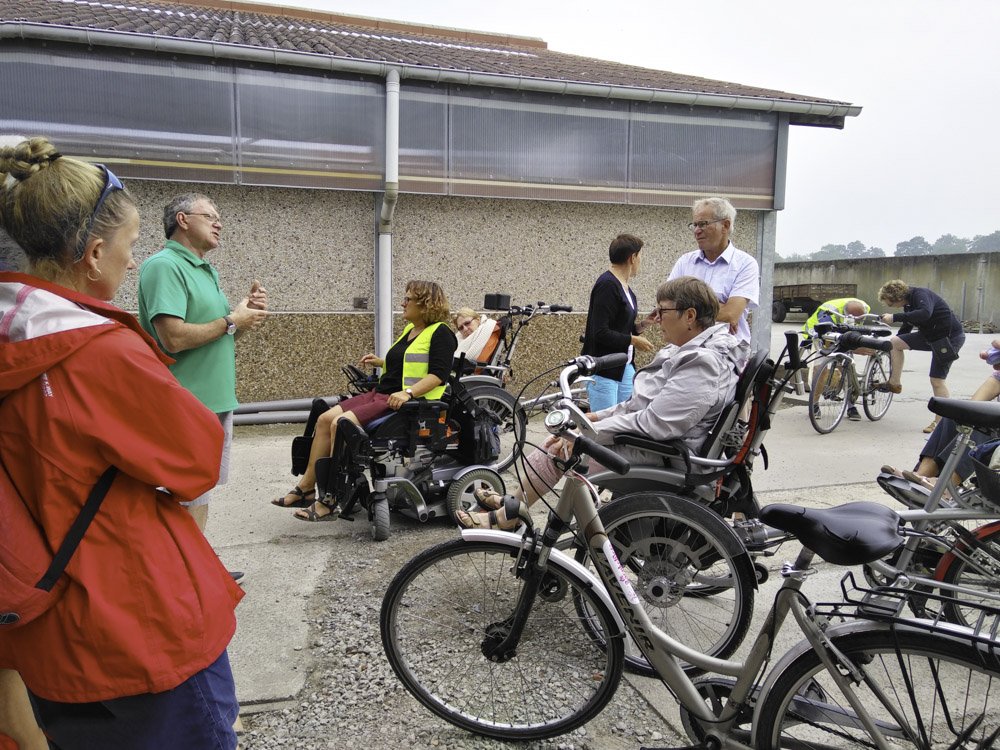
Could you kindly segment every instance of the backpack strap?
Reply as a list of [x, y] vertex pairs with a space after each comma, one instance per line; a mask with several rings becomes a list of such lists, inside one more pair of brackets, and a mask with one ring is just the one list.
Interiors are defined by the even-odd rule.
[[67, 533], [54, 556], [51, 564], [46, 572], [36, 585], [36, 588], [46, 591], [50, 591], [64, 571], [71, 558], [96, 514], [112, 484], [118, 472], [118, 468], [112, 465], [101, 475], [91, 490], [87, 499], [80, 512]]

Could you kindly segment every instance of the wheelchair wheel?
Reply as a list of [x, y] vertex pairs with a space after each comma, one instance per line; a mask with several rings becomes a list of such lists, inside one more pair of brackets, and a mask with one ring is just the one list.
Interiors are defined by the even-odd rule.
[[492, 413], [497, 419], [500, 432], [500, 453], [495, 464], [490, 467], [500, 472], [510, 467], [520, 454], [525, 441], [527, 417], [524, 410], [520, 408], [512, 395], [498, 386], [487, 385], [469, 387], [468, 393], [479, 407]]
[[478, 504], [473, 494], [477, 489], [486, 488], [503, 495], [506, 491], [503, 479], [496, 471], [485, 467], [478, 467], [469, 470], [456, 477], [449, 486], [446, 496], [446, 506], [450, 517], [457, 523], [456, 513], [461, 510], [468, 511]]
[[374, 541], [384, 541], [388, 539], [390, 534], [390, 512], [388, 500], [384, 498], [372, 502], [369, 508], [369, 518], [371, 534]]

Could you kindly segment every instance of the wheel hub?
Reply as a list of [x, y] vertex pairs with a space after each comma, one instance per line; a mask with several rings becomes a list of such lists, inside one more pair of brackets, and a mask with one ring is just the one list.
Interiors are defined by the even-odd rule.
[[682, 599], [685, 589], [690, 583], [693, 577], [693, 571], [687, 568], [683, 568], [667, 561], [657, 561], [644, 564], [639, 576], [639, 587], [641, 595], [646, 602], [657, 607], [667, 607], [674, 606]]

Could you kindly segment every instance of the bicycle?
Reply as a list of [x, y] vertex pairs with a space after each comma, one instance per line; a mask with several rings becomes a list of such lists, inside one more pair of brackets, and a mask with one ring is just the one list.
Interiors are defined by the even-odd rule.
[[890, 407], [893, 395], [891, 391], [879, 389], [888, 382], [891, 369], [888, 353], [882, 350], [864, 349], [869, 358], [859, 381], [852, 351], [837, 351], [838, 336], [850, 331], [866, 336], [883, 337], [891, 335], [892, 331], [886, 326], [871, 327], [826, 323], [816, 324], [816, 338], [819, 343], [820, 358], [816, 359], [808, 397], [809, 419], [814, 429], [821, 434], [830, 433], [839, 425], [848, 409], [859, 400], [866, 416], [871, 422], [882, 419]]
[[[811, 605], [800, 592], [815, 555], [841, 566], [863, 564], [887, 556], [903, 542], [898, 516], [883, 506], [861, 503], [825, 511], [810, 511], [790, 506], [770, 506], [762, 510], [762, 520], [783, 531], [792, 532], [805, 544], [796, 561], [782, 569], [784, 582], [744, 663], [701, 654], [652, 624], [617, 557], [595, 510], [596, 490], [578, 470], [586, 455], [619, 472], [628, 471], [628, 463], [581, 432], [589, 424], [570, 396], [569, 382], [576, 374], [596, 372], [602, 361], [584, 357], [572, 361], [559, 376], [562, 398], [544, 420], [551, 434], [574, 438], [572, 454], [564, 466], [565, 485], [541, 532], [524, 512], [524, 535], [488, 530], [462, 530], [460, 538], [426, 550], [401, 568], [389, 586], [380, 611], [381, 641], [392, 668], [407, 690], [436, 715], [465, 730], [502, 739], [543, 739], [568, 732], [596, 716], [613, 696], [622, 673], [624, 635], [628, 632], [681, 705], [683, 724], [698, 748], [869, 747], [989, 748], [999, 735], [1000, 654], [989, 633], [899, 617], [898, 611], [842, 601], [825, 609]], [[762, 683], [776, 633], [790, 611], [806, 638], [778, 661]], [[553, 547], [574, 521], [583, 532], [598, 576]], [[710, 527], [718, 517], [695, 502], [677, 498]], [[691, 679], [678, 658], [724, 677]], [[835, 618], [855, 618], [849, 622], [830, 624]]]

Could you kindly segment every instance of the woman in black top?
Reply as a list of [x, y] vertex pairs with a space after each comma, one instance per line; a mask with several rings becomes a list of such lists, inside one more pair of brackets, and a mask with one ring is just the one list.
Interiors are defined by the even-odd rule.
[[[958, 353], [965, 341], [965, 335], [961, 323], [944, 300], [930, 289], [919, 287], [911, 287], [899, 279], [884, 283], [879, 292], [879, 300], [889, 307], [902, 307], [904, 312], [882, 315], [884, 323], [901, 322], [897, 336], [892, 336], [891, 371], [888, 383], [883, 384], [883, 388], [894, 393], [901, 393], [901, 376], [905, 349], [931, 351], [932, 355], [929, 376], [934, 396], [946, 398], [950, 395], [945, 381], [952, 363], [959, 357]], [[925, 434], [932, 432], [938, 420], [936, 416], [934, 421], [924, 429]]]
[[433, 281], [409, 281], [402, 302], [405, 327], [403, 332], [386, 354], [384, 359], [370, 353], [361, 358], [360, 365], [382, 367], [383, 372], [374, 390], [343, 401], [320, 416], [317, 422], [307, 467], [298, 484], [283, 497], [271, 501], [280, 507], [299, 508], [294, 517], [308, 521], [319, 521], [331, 518], [331, 509], [315, 496], [315, 461], [321, 457], [331, 455], [338, 421], [343, 417], [361, 426], [365, 426], [415, 398], [440, 398], [452, 367], [457, 340], [446, 322], [449, 315], [448, 302], [441, 287]]
[[597, 279], [591, 293], [582, 354], [594, 356], [623, 352], [629, 355], [627, 364], [616, 370], [607, 370], [594, 377], [587, 387], [591, 411], [603, 410], [628, 399], [631, 395], [635, 370], [633, 362], [635, 349], [642, 351], [653, 351], [655, 346], [640, 334], [652, 322], [648, 317], [636, 325], [637, 299], [627, 282], [639, 272], [643, 240], [632, 235], [622, 234], [614, 239], [609, 248], [610, 268]]

